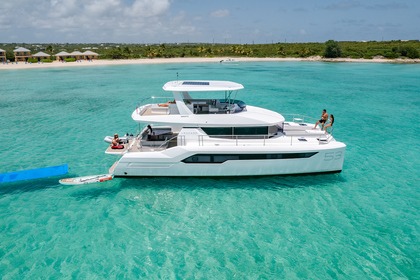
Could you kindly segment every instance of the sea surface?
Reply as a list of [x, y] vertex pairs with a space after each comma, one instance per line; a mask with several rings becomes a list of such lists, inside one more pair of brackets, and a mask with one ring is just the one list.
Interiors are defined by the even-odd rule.
[[324, 175], [215, 178], [117, 178], [108, 182], [79, 186], [62, 186], [58, 182], [59, 177], [0, 184], [0, 278], [5, 279], [420, 279], [420, 175], [420, 64], [333, 63], [311, 62], [239, 62], [230, 64], [206, 63], [178, 64], [102, 66], [0, 71], [0, 173], [64, 164], [69, 164], [69, 177], [106, 173], [117, 157], [104, 154], [107, 145], [102, 138], [115, 133], [137, 132], [138, 126], [130, 117], [140, 100], [150, 96], [170, 96], [161, 89], [168, 80], [185, 79], [223, 79], [241, 83], [246, 87], [235, 97], [247, 103], [268, 108], [284, 114], [300, 113], [318, 119], [323, 108], [335, 115], [334, 138], [347, 144], [344, 168], [341, 173]]

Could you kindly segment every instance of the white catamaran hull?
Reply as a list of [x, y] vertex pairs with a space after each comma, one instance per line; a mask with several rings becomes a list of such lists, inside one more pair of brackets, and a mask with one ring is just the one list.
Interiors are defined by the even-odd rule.
[[[250, 176], [276, 175], [299, 174], [313, 173], [336, 172], [341, 172], [344, 160], [345, 146], [326, 150], [317, 150], [307, 151], [303, 153], [316, 153], [309, 158], [290, 158], [274, 159], [259, 159], [227, 160], [222, 163], [186, 163], [181, 161], [195, 154], [209, 154], [216, 155], [224, 152], [219, 149], [207, 150], [199, 149], [187, 151], [181, 147], [161, 152], [126, 153], [109, 171], [116, 176], [138, 176], [142, 177], [153, 176]], [[249, 154], [261, 155], [265, 153], [272, 154], [302, 153], [302, 151], [296, 151], [294, 152], [290, 150], [282, 152], [278, 150], [267, 151], [265, 148], [264, 152], [258, 151], [250, 153], [249, 149], [244, 148], [235, 150], [229, 149], [229, 154]]]

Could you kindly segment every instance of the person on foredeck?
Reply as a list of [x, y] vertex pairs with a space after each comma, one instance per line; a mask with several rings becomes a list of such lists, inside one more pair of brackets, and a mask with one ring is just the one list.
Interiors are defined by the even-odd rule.
[[330, 127], [332, 128], [334, 123], [334, 116], [332, 113], [330, 116], [330, 122], [325, 125], [323, 129], [324, 130], [327, 132], [327, 128]]
[[326, 122], [327, 122], [328, 118], [328, 114], [326, 110], [327, 109], [323, 109], [321, 117], [316, 123], [313, 129], [317, 128], [317, 127], [320, 123], [322, 127], [321, 129], [323, 129]]

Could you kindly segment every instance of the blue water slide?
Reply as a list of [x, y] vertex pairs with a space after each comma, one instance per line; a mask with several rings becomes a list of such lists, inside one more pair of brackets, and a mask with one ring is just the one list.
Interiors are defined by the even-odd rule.
[[53, 166], [41, 168], [11, 172], [7, 173], [0, 174], [0, 183], [5, 183], [19, 181], [36, 179], [55, 176], [63, 175], [68, 173], [68, 164], [62, 164], [64, 165]]

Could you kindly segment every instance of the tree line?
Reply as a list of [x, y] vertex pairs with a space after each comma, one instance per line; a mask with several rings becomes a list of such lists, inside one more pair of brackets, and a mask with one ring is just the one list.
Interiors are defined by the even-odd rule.
[[391, 59], [400, 58], [420, 58], [420, 41], [416, 40], [406, 41], [376, 41], [358, 42], [336, 41], [330, 40], [324, 43], [283, 43], [261, 44], [219, 44], [197, 43], [186, 43], [172, 44], [168, 43], [160, 44], [120, 44], [112, 43], [88, 44], [0, 44], [0, 48], [6, 50], [8, 60], [14, 61], [13, 49], [18, 46], [24, 47], [29, 49], [34, 53], [39, 51], [43, 51], [52, 55], [61, 51], [71, 52], [76, 50], [81, 51], [86, 49], [90, 49], [100, 55], [100, 59], [122, 59], [155, 58], [194, 57], [272, 57], [284, 58], [288, 57], [297, 58], [303, 58], [315, 56], [319, 56], [327, 58], [360, 58], [369, 59], [380, 57]]

